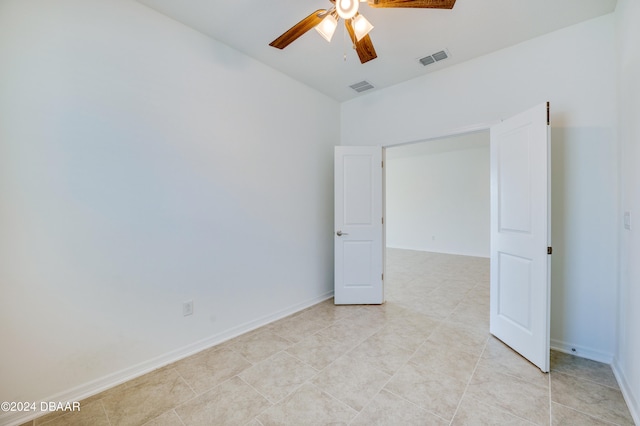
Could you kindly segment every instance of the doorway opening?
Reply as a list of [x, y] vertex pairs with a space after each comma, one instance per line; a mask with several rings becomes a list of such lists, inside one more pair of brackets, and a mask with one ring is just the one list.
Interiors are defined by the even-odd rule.
[[480, 131], [385, 148], [385, 300], [409, 307], [413, 310], [440, 319], [451, 318], [487, 334], [489, 329], [490, 197], [489, 130]]

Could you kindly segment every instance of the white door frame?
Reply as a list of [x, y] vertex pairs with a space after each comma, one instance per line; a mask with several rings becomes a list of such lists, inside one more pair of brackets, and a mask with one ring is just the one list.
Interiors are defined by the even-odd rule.
[[457, 136], [461, 136], [484, 131], [489, 131], [491, 127], [501, 122], [503, 120], [495, 120], [470, 126], [462, 127], [458, 129], [454, 129], [440, 133], [425, 136], [425, 137], [409, 141], [396, 142], [384, 144], [382, 145], [383, 149], [408, 145], [425, 142]]

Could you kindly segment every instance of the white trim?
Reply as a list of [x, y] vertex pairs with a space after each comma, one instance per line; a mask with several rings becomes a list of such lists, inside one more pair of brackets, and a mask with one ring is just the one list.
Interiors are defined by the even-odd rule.
[[638, 402], [640, 400], [633, 395], [633, 391], [622, 372], [618, 363], [617, 359], [614, 360], [611, 366], [620, 388], [624, 398], [633, 420], [636, 425], [640, 425], [640, 406]]
[[551, 339], [550, 344], [551, 349], [561, 352], [603, 363], [610, 364], [611, 366], [613, 359], [613, 354], [599, 351], [586, 347], [569, 343], [567, 342]]
[[[243, 334], [298, 312], [333, 297], [333, 290], [324, 294], [301, 303], [296, 304], [272, 314], [266, 315], [183, 347], [117, 372], [89, 382], [60, 393], [45, 398], [41, 401], [80, 401], [123, 383], [190, 356]], [[13, 426], [24, 423], [46, 414], [47, 413], [39, 412], [13, 412], [0, 414], [0, 425]], [[40, 400], [35, 404], [39, 408]]]
[[490, 130], [492, 126], [503, 120], [497, 120], [497, 121], [481, 123], [454, 129], [430, 135], [415, 140], [396, 142], [391, 142], [387, 144], [383, 144], [382, 147], [387, 148], [429, 141], [443, 138], [447, 138], [457, 136]]
[[[476, 254], [472, 254], [442, 250], [439, 250], [437, 253], [447, 254], [461, 256], [473, 257], [485, 259], [490, 259], [490, 256], [481, 256]], [[397, 246], [387, 245], [386, 248], [395, 249], [407, 250], [425, 252], [430, 252], [427, 250], [420, 248], [409, 247], [405, 246], [401, 247]]]

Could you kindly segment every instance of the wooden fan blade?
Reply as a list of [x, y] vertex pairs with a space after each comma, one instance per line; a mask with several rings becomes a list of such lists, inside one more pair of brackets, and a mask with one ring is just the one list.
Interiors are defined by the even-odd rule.
[[276, 48], [283, 49], [308, 31], [310, 30], [320, 23], [324, 18], [324, 16], [318, 16], [324, 14], [327, 10], [319, 9], [312, 13], [292, 27], [268, 45]]
[[448, 9], [452, 9], [456, 0], [367, 0], [369, 6], [376, 8], [425, 8]]
[[362, 64], [363, 64], [378, 57], [371, 40], [368, 34], [363, 37], [360, 41], [357, 41], [354, 30], [352, 25], [352, 21], [352, 19], [345, 20], [345, 25], [347, 29], [352, 41], [356, 51]]

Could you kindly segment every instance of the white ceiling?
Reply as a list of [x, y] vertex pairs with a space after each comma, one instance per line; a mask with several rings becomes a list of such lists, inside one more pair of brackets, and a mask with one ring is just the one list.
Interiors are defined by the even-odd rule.
[[[283, 50], [270, 47], [269, 43], [316, 9], [326, 9], [332, 4], [327, 0], [137, 0], [142, 3], [298, 80], [339, 101], [344, 101], [360, 95], [347, 86], [367, 79], [377, 89], [386, 87], [510, 46], [552, 31], [612, 12], [615, 8], [616, 0], [458, 0], [452, 10], [421, 9], [373, 9], [365, 3], [360, 3], [360, 12], [376, 27], [369, 33], [379, 58], [361, 65], [342, 24], [329, 44], [312, 29]], [[444, 49], [449, 50], [450, 58], [424, 68], [417, 59]]]

